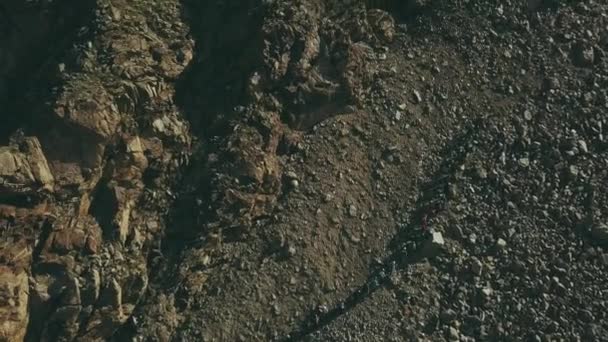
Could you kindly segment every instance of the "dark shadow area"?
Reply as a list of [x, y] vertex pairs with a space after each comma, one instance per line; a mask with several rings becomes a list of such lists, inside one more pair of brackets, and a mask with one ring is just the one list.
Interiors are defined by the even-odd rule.
[[[260, 64], [261, 28], [264, 8], [259, 0], [237, 1], [201, 1], [183, 0], [182, 5], [183, 20], [191, 26], [191, 38], [196, 42], [194, 56], [191, 63], [184, 71], [176, 86], [175, 100], [182, 112], [189, 121], [195, 134], [199, 139], [199, 147], [194, 154], [181, 182], [180, 197], [174, 204], [168, 218], [166, 237], [163, 241], [165, 248], [178, 250], [199, 240], [204, 235], [200, 228], [208, 221], [206, 209], [210, 200], [209, 188], [211, 176], [207, 167], [209, 154], [215, 152], [218, 141], [228, 134], [230, 119], [241, 112], [240, 108], [246, 101], [246, 82], [250, 73]], [[186, 229], [179, 227], [192, 227]]]
[[231, 113], [235, 113], [235, 107], [244, 103], [245, 88], [247, 77], [260, 61], [260, 37], [263, 14], [263, 7], [260, 0], [197, 1], [191, 0], [182, 0], [183, 21], [191, 26], [191, 37], [196, 43], [193, 59], [178, 82], [175, 96], [177, 104], [191, 123], [196, 133], [205, 141], [214, 136], [221, 136]]
[[52, 90], [60, 81], [58, 66], [61, 62], [58, 57], [63, 57], [66, 51], [82, 33], [79, 29], [93, 20], [95, 0], [77, 1], [73, 0], [47, 1], [33, 1], [7, 0], [0, 3], [0, 145], [6, 145], [9, 137], [16, 129], [23, 128], [27, 134], [33, 130], [45, 127], [43, 118], [36, 114], [51, 103]]
[[[175, 292], [178, 286], [179, 277], [171, 277], [166, 275], [178, 274], [182, 252], [186, 249], [201, 245], [205, 236], [204, 226], [212, 214], [209, 209], [210, 195], [210, 172], [207, 167], [209, 155], [216, 151], [220, 139], [228, 134], [230, 119], [242, 112], [242, 105], [246, 103], [246, 81], [261, 59], [260, 43], [264, 9], [261, 0], [212, 0], [208, 1], [182, 0], [182, 20], [190, 26], [190, 38], [196, 42], [192, 60], [183, 72], [176, 84], [175, 102], [190, 124], [193, 132], [199, 141], [176, 191], [179, 195], [166, 216], [166, 226], [160, 250], [149, 252], [148, 261], [149, 279], [150, 287], [164, 291]], [[114, 335], [112, 340], [117, 341], [131, 340], [137, 333], [136, 325], [130, 319]]]

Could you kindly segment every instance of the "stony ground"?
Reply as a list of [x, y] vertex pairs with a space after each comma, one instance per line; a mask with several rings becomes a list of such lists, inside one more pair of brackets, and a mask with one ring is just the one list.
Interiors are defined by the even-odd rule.
[[10, 0], [0, 5], [0, 199], [0, 341], [14, 341], [608, 341], [608, 136], [608, 5], [600, 1], [491, 1], [487, 0], [377, 1], [176, 1], [28, 1]]

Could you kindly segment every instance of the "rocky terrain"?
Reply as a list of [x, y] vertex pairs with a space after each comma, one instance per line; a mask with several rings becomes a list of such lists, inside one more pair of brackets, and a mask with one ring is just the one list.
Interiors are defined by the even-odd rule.
[[0, 341], [608, 341], [608, 26], [608, 4], [595, 0], [564, 1], [418, 0], [397, 1], [259, 0], [54, 0], [4, 0], [0, 5]]

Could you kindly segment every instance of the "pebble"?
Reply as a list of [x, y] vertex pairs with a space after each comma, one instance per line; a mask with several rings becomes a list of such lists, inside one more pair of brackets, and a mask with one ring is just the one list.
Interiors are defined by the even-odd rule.
[[296, 179], [297, 181], [298, 177], [296, 173], [292, 171], [288, 171], [287, 173], [286, 171], [286, 177], [290, 179]]
[[162, 133], [165, 131], [165, 127], [164, 123], [162, 119], [158, 118], [159, 119], [154, 120], [152, 124], [152, 125], [156, 132], [161, 133]]
[[401, 119], [401, 115], [402, 115], [400, 111], [398, 109], [395, 113], [395, 120], [398, 121]]
[[416, 91], [418, 90], [413, 90], [413, 95], [414, 103], [418, 104], [422, 102], [422, 98], [420, 92]]
[[502, 250], [506, 249], [507, 243], [504, 239], [500, 238], [499, 238], [496, 243], [496, 245], [497, 249]]
[[580, 149], [583, 153], [587, 153], [589, 152], [588, 147], [585, 141], [583, 140], [579, 140], [578, 143]]
[[459, 339], [459, 332], [456, 328], [452, 327], [450, 327], [449, 330], [449, 335], [450, 339], [454, 339], [457, 340]]
[[581, 42], [574, 45], [574, 51], [575, 63], [580, 66], [589, 67], [593, 65], [595, 61], [595, 55], [593, 47], [586, 46]]
[[478, 167], [477, 170], [477, 176], [481, 179], [486, 179], [488, 175], [486, 170], [482, 167]]
[[482, 262], [478, 259], [477, 258], [473, 258], [471, 264], [471, 270], [476, 276], [480, 276], [482, 274], [483, 266]]
[[527, 168], [530, 164], [530, 160], [527, 158], [520, 158], [518, 162], [521, 167]]
[[431, 258], [437, 256], [445, 245], [445, 240], [440, 232], [433, 232], [430, 237], [425, 243], [422, 249], [422, 253], [424, 257]]
[[350, 216], [352, 217], [356, 217], [357, 215], [357, 210], [356, 206], [351, 204], [348, 211]]

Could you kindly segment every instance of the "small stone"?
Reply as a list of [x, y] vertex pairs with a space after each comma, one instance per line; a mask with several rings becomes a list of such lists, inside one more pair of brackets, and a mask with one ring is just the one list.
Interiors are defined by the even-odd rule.
[[401, 118], [401, 113], [398, 109], [395, 113], [395, 117], [394, 117], [396, 121], [399, 121]]
[[294, 256], [296, 253], [296, 248], [293, 246], [289, 246], [288, 251], [289, 256]]
[[414, 103], [418, 104], [422, 102], [422, 98], [421, 94], [417, 90], [413, 90], [413, 97]]
[[522, 167], [527, 168], [530, 164], [530, 162], [528, 158], [520, 158], [518, 161], [519, 165]]
[[533, 117], [531, 111], [529, 110], [525, 110], [524, 112], [524, 116], [525, 120], [529, 121], [532, 120]]
[[92, 236], [88, 236], [85, 241], [85, 249], [88, 253], [93, 254], [97, 254], [98, 250], [98, 243], [96, 239]]
[[349, 207], [349, 208], [348, 212], [351, 217], [356, 217], [357, 215], [357, 210], [356, 206], [351, 204]]
[[162, 133], [166, 130], [165, 125], [162, 119], [158, 118], [159, 119], [154, 120], [152, 124], [152, 125], [156, 132], [161, 133]]
[[504, 250], [506, 248], [507, 244], [507, 243], [504, 239], [500, 238], [499, 238], [496, 243], [496, 246], [498, 250]]
[[579, 140], [578, 143], [580, 149], [583, 153], [587, 153], [589, 152], [588, 147], [585, 141], [583, 140]]
[[445, 245], [445, 240], [440, 232], [433, 232], [430, 238], [425, 242], [421, 252], [423, 257], [431, 258], [437, 256]]
[[490, 297], [493, 293], [493, 292], [492, 288], [486, 287], [481, 290], [482, 295], [486, 298]]
[[574, 62], [579, 66], [585, 67], [589, 67], [593, 65], [595, 61], [595, 55], [593, 47], [587, 46], [583, 43], [579, 43], [574, 45], [574, 58], [575, 58]]
[[298, 188], [299, 186], [300, 185], [298, 180], [297, 179], [293, 179], [290, 182], [290, 186], [291, 184], [292, 188]]
[[292, 171], [287, 171], [289, 172], [285, 172], [287, 173], [285, 174], [287, 178], [292, 179], [298, 179], [298, 177], [296, 173]]
[[569, 172], [571, 176], [576, 177], [579, 173], [579, 169], [575, 165], [571, 165], [569, 168]]
[[450, 327], [448, 332], [450, 340], [451, 339], [458, 340], [460, 335], [458, 330], [456, 328], [452, 327]]
[[480, 276], [482, 273], [483, 268], [483, 264], [479, 259], [475, 258], [473, 258], [471, 264], [471, 270], [476, 276]]
[[477, 176], [481, 179], [486, 179], [487, 177], [487, 171], [482, 167], [478, 167], [477, 170]]

